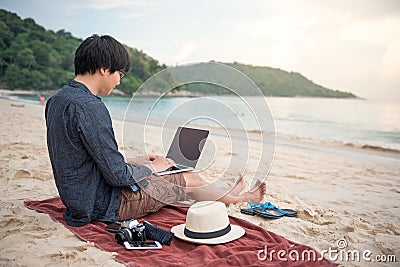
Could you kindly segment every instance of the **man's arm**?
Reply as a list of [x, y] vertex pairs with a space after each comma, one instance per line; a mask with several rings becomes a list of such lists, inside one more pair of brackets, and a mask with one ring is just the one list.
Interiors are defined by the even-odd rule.
[[117, 142], [116, 142], [110, 116], [106, 108], [103, 103], [99, 101], [99, 103], [92, 103], [87, 107], [80, 110], [77, 128], [80, 134], [81, 139], [92, 158], [96, 161], [97, 165], [100, 169], [108, 184], [115, 186], [127, 186], [152, 174], [152, 170], [145, 166], [126, 163], [123, 156], [118, 150]]

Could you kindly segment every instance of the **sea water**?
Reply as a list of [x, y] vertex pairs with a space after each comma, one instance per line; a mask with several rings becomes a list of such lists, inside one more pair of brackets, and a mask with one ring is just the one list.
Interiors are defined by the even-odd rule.
[[[111, 96], [109, 97], [101, 97], [114, 119], [134, 120], [143, 122], [150, 118], [154, 121], [158, 121], [160, 126], [165, 125], [165, 121], [172, 121], [183, 125], [190, 120], [194, 120], [201, 125], [209, 125], [218, 124], [224, 128], [253, 131], [271, 131], [271, 129], [260, 128], [260, 119], [272, 117], [275, 134], [291, 138], [306, 138], [319, 142], [339, 142], [344, 144], [396, 150], [400, 151], [400, 101], [386, 101], [354, 99], [318, 98], [250, 97], [245, 99], [238, 96], [211, 96], [199, 98], [179, 97], [129, 97]], [[32, 103], [32, 96], [22, 95], [12, 96], [27, 99]], [[37, 95], [34, 100], [38, 101]]]
[[130, 98], [118, 97], [108, 97], [103, 100], [114, 116], [120, 118], [129, 118], [130, 112], [143, 119], [147, 117], [156, 118], [162, 120], [173, 120], [185, 124], [188, 119], [197, 117], [210, 118], [197, 121], [201, 124], [212, 124], [214, 116], [227, 128], [245, 129], [251, 131], [263, 131], [257, 123], [258, 119], [268, 116], [265, 112], [265, 105], [268, 105], [275, 127], [275, 134], [291, 138], [307, 138], [315, 141], [338, 142], [345, 144], [359, 146], [368, 146], [387, 149], [400, 150], [400, 103], [395, 101], [383, 101], [351, 99], [315, 98], [295, 98], [269, 97], [264, 99], [250, 98], [244, 100], [238, 97], [228, 96], [212, 96], [220, 105], [209, 106], [207, 101], [195, 100], [191, 98], [180, 97], [156, 98], [135, 98], [132, 102]]

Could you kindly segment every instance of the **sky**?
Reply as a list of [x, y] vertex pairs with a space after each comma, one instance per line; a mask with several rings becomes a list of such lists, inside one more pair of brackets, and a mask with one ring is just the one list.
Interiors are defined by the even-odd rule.
[[223, 62], [237, 62], [259, 66], [266, 66], [300, 73], [314, 82], [330, 89], [352, 92], [358, 96], [370, 99], [386, 99], [400, 101], [400, 0], [230, 0], [120, 0], [116, 1], [106, 0], [0, 0], [0, 8], [13, 12], [22, 18], [33, 18], [35, 22], [47, 29], [55, 31], [63, 29], [69, 32], [75, 37], [83, 39], [94, 33], [111, 35], [126, 45], [139, 49], [160, 62], [169, 66], [183, 63], [216, 61]]

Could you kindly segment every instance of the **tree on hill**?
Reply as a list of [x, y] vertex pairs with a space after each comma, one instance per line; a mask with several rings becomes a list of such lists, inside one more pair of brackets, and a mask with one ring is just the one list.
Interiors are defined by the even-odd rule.
[[[74, 77], [74, 53], [82, 40], [74, 37], [63, 29], [56, 32], [50, 30], [46, 30], [42, 27], [36, 24], [34, 20], [29, 18], [22, 19], [13, 13], [0, 9], [0, 86], [4, 88], [16, 89], [33, 90], [57, 89], [64, 85], [68, 77]], [[132, 93], [150, 76], [166, 67], [165, 65], [160, 65], [157, 60], [136, 49], [127, 47], [131, 60], [132, 67], [130, 73], [121, 82], [118, 88], [126, 93]]]
[[301, 96], [324, 97], [337, 97], [346, 98], [357, 97], [351, 93], [336, 91], [328, 89], [314, 83], [299, 73], [295, 72], [289, 72], [279, 69], [267, 67], [261, 67], [243, 64], [235, 62], [233, 63], [224, 63], [242, 72], [254, 81], [266, 97], [267, 96], [279, 96], [290, 97]]

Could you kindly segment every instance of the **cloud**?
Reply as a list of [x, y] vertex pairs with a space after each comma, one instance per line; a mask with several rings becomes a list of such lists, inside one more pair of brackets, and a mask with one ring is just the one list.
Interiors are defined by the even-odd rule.
[[400, 74], [400, 39], [399, 41], [391, 43], [388, 47], [387, 45], [385, 52], [383, 60], [383, 65], [381, 69], [381, 76], [384, 78], [395, 78], [398, 82], [399, 88], [400, 86], [400, 78], [399, 80]]
[[228, 49], [222, 49], [220, 57], [229, 58], [246, 63], [276, 67], [291, 71], [299, 72], [318, 83], [329, 88], [350, 91], [365, 97], [375, 95], [375, 90], [386, 86], [399, 87], [399, 82], [395, 82], [395, 77], [400, 77], [400, 51], [398, 30], [400, 26], [400, 1], [363, 1], [359, 0], [341, 1], [315, 1], [307, 0], [289, 1], [283, 0], [279, 2], [265, 1], [253, 2], [252, 13], [246, 13], [246, 7], [244, 3], [235, 1], [233, 7], [237, 12], [241, 11], [241, 16], [222, 19], [218, 31], [224, 31], [223, 39], [220, 44]]
[[187, 63], [188, 61], [192, 61], [191, 55], [197, 50], [197, 46], [194, 43], [190, 42], [182, 45], [179, 51], [176, 55], [173, 60], [173, 62], [177, 64], [182, 63]]
[[128, 14], [122, 14], [118, 17], [122, 18], [120, 19], [129, 20], [141, 18], [145, 16], [145, 14], [141, 13], [132, 13]]
[[371, 45], [387, 45], [394, 41], [400, 40], [400, 35], [394, 33], [400, 29], [400, 17], [385, 17], [380, 19], [368, 20], [356, 20], [348, 23], [342, 31], [341, 36], [342, 40], [347, 41], [355, 41], [360, 42]]
[[110, 9], [131, 7], [133, 6], [146, 8], [151, 7], [153, 7], [157, 5], [155, 2], [147, 1], [124, 0], [113, 1], [107, 0], [106, 0], [96, 0], [92, 1], [88, 1], [85, 5], [90, 8], [94, 9], [105, 10]]

